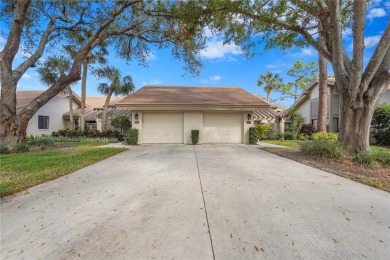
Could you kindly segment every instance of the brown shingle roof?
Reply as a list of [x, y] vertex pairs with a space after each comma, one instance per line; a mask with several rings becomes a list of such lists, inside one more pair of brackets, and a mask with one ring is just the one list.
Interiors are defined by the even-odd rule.
[[118, 106], [131, 105], [195, 105], [218, 106], [242, 106], [247, 107], [251, 106], [260, 107], [270, 107], [267, 103], [263, 102], [251, 94], [239, 87], [188, 87], [180, 86], [182, 87], [160, 86], [145, 86], [134, 93], [126, 97], [120, 102], [117, 104]]

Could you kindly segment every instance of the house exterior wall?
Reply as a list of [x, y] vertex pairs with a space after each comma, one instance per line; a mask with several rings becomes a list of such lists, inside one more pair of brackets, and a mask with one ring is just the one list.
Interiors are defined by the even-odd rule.
[[[27, 131], [27, 135], [31, 135], [35, 136], [39, 135], [46, 134], [50, 135], [53, 131], [57, 131], [66, 128], [66, 122], [63, 118], [63, 114], [69, 111], [69, 99], [67, 95], [58, 94], [60, 95], [55, 96], [42, 107], [38, 110], [30, 120], [28, 124]], [[38, 129], [38, 116], [49, 116], [49, 129]], [[75, 102], [73, 102], [73, 108], [77, 108], [80, 106]]]
[[382, 93], [378, 99], [377, 104], [388, 103], [390, 104], [390, 89], [386, 89], [384, 93]]
[[[132, 128], [138, 129], [139, 131], [138, 144], [143, 144], [142, 131], [143, 113], [139, 111], [134, 111], [132, 114]], [[136, 115], [138, 115], [138, 119], [136, 119]]]
[[311, 123], [311, 116], [310, 112], [311, 112], [310, 108], [311, 104], [311, 100], [309, 99], [308, 99], [300, 106], [297, 109], [303, 116], [305, 120], [305, 124], [307, 124]]
[[199, 130], [199, 144], [203, 143], [203, 112], [184, 112], [184, 143], [187, 144], [192, 144], [191, 134], [191, 130]]

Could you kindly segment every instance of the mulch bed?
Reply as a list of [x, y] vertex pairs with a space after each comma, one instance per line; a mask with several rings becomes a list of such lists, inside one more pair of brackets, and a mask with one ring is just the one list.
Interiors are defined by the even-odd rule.
[[[335, 161], [309, 156], [304, 155], [297, 150], [292, 149], [276, 148], [267, 147], [262, 149], [286, 158], [299, 162], [303, 164], [335, 174], [344, 176], [349, 175], [359, 175], [363, 177], [380, 179], [384, 181], [386, 187], [390, 187], [390, 168], [388, 168], [377, 166], [371, 166], [358, 164], [350, 161]], [[390, 191], [385, 188], [384, 190]]]

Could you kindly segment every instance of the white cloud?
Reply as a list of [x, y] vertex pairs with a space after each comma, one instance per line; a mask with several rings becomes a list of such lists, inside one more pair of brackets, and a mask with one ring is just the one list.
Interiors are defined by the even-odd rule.
[[0, 43], [5, 43], [5, 38], [0, 36]]
[[202, 83], [216, 83], [222, 79], [222, 76], [218, 75], [213, 75], [215, 76], [210, 76], [206, 79], [203, 79], [199, 81]]
[[379, 42], [381, 38], [381, 35], [374, 35], [376, 36], [372, 36], [366, 37], [364, 39], [364, 44], [366, 48], [370, 48], [376, 46]]
[[141, 84], [142, 86], [149, 85], [161, 85], [163, 82], [159, 80], [154, 79], [154, 80], [147, 81], [143, 81]]
[[146, 53], [144, 54], [146, 61], [157, 60], [157, 55], [153, 52], [149, 52], [151, 53]]
[[231, 43], [225, 44], [223, 44], [223, 40], [212, 39], [206, 44], [206, 48], [200, 51], [200, 55], [202, 58], [209, 59], [215, 59], [228, 58], [232, 56], [230, 55], [239, 55], [243, 53], [241, 47]]
[[26, 79], [30, 79], [32, 77], [28, 74], [26, 73], [24, 74], [23, 74], [22, 78]]
[[346, 28], [342, 31], [342, 35], [344, 39], [348, 38], [353, 35], [351, 34], [353, 33], [351, 28]]
[[270, 64], [265, 67], [269, 69], [275, 69], [280, 67], [277, 65]]
[[382, 8], [372, 8], [372, 9], [368, 11], [367, 18], [371, 20], [375, 18], [378, 18], [383, 17], [387, 15], [386, 11]]
[[316, 55], [316, 51], [315, 51], [311, 48], [301, 48], [299, 52], [291, 54], [291, 56], [295, 57], [299, 57], [312, 56]]

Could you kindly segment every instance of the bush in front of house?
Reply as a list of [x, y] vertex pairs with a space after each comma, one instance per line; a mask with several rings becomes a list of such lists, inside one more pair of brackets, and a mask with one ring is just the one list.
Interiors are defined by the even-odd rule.
[[257, 128], [255, 127], [250, 127], [249, 130], [249, 144], [257, 144], [258, 139], [258, 135]]
[[338, 133], [332, 132], [319, 132], [312, 134], [311, 138], [314, 140], [327, 140], [331, 141], [336, 142], [338, 138]]
[[28, 152], [30, 151], [30, 147], [29, 145], [25, 143], [20, 143], [22, 144], [18, 144], [13, 148], [14, 150], [14, 152], [19, 153], [23, 153]]
[[10, 152], [10, 150], [8, 146], [4, 145], [0, 145], [0, 154], [9, 154]]
[[116, 116], [111, 119], [111, 124], [113, 127], [121, 129], [121, 133], [123, 133], [125, 131], [129, 131], [127, 130], [131, 128], [131, 123], [128, 117], [129, 116], [122, 115], [118, 115], [120, 116]]
[[300, 143], [300, 149], [303, 154], [311, 156], [318, 156], [323, 158], [334, 159], [342, 159], [344, 152], [341, 146], [337, 143], [331, 140], [311, 140], [313, 141], [308, 141]]
[[284, 133], [273, 131], [272, 131], [266, 135], [265, 138], [267, 140], [280, 140], [284, 139]]
[[272, 124], [257, 124], [255, 126], [257, 130], [257, 136], [259, 140], [265, 139], [268, 134], [272, 131]]
[[133, 129], [130, 129], [128, 134], [125, 140], [126, 143], [130, 145], [136, 145], [138, 144], [139, 130], [135, 128], [131, 128]]
[[382, 103], [384, 104], [378, 105], [374, 111], [372, 121], [371, 123], [373, 135], [377, 144], [380, 145], [390, 145], [390, 104], [386, 103]]
[[296, 132], [292, 131], [285, 131], [284, 134], [284, 140], [293, 140], [297, 139], [297, 135]]
[[199, 140], [199, 130], [193, 129], [195, 130], [191, 130], [191, 136], [192, 144], [198, 144]]
[[122, 133], [116, 130], [106, 130], [101, 132], [97, 130], [72, 130], [69, 129], [65, 130], [59, 130], [55, 132], [51, 133], [53, 137], [59, 137], [80, 138], [105, 138], [110, 139], [115, 138], [119, 140], [119, 141], [123, 141], [124, 137]]
[[301, 134], [302, 134], [310, 136], [314, 133], [316, 132], [316, 130], [314, 126], [312, 125], [314, 124], [304, 124], [301, 126], [300, 133]]

